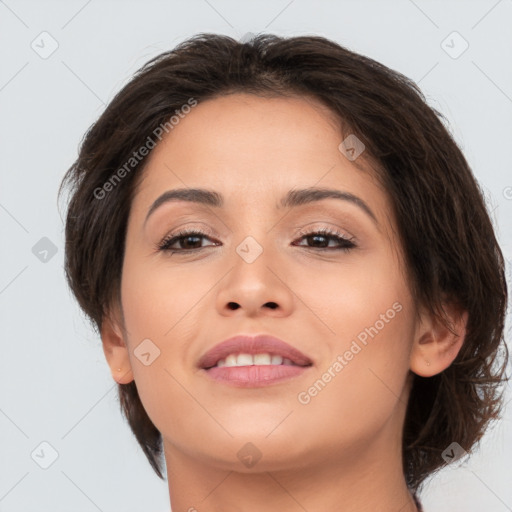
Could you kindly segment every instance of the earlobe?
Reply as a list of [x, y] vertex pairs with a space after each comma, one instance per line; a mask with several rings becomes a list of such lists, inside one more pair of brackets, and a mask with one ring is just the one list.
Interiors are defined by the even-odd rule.
[[134, 380], [129, 357], [128, 348], [125, 338], [124, 331], [121, 325], [120, 315], [111, 313], [105, 316], [102, 323], [101, 330], [101, 336], [104, 353], [111, 371], [112, 376], [117, 383], [121, 384], [126, 384]]
[[450, 366], [458, 354], [464, 342], [468, 315], [467, 311], [461, 311], [454, 306], [443, 305], [451, 328], [447, 327], [437, 318], [430, 314], [423, 314], [421, 319], [420, 326], [417, 330], [411, 351], [410, 366], [411, 371], [422, 377], [430, 377], [440, 373]]

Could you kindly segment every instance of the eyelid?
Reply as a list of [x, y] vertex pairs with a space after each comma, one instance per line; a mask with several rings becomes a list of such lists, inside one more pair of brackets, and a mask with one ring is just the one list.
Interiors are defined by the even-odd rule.
[[[314, 230], [330, 230], [336, 232], [336, 234], [343, 235], [345, 239], [357, 240], [356, 236], [346, 229], [342, 228], [331, 222], [321, 221], [317, 221], [294, 229], [292, 237], [303, 236], [308, 234]], [[183, 231], [189, 232], [197, 229], [202, 232], [208, 237], [219, 238], [219, 235], [214, 230], [204, 223], [194, 222], [196, 223], [185, 223], [185, 228], [181, 225], [177, 226], [161, 238], [163, 239], [172, 237]]]
[[197, 230], [203, 232], [206, 236], [216, 237], [220, 236], [211, 228], [206, 224], [199, 222], [191, 222], [186, 222], [177, 226], [168, 232], [163, 238], [167, 238], [171, 236], [174, 236], [179, 233], [183, 231], [192, 231]]
[[304, 235], [314, 230], [325, 231], [325, 230], [334, 232], [348, 240], [352, 240], [357, 241], [357, 237], [352, 233], [346, 229], [339, 226], [331, 222], [321, 221], [316, 221], [318, 222], [311, 223], [299, 228], [296, 228], [295, 232], [295, 236]]

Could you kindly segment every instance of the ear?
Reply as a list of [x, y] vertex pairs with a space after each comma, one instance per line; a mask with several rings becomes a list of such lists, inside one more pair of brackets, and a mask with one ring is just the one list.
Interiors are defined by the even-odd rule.
[[120, 312], [119, 307], [115, 306], [103, 320], [101, 328], [101, 336], [104, 353], [111, 371], [112, 376], [117, 383], [121, 384], [126, 384], [134, 380], [129, 355], [129, 350], [126, 341]]
[[444, 303], [443, 308], [451, 326], [451, 331], [429, 312], [422, 311], [420, 315], [420, 321], [416, 331], [410, 358], [410, 370], [421, 377], [430, 377], [440, 373], [451, 365], [462, 347], [466, 334], [466, 328], [468, 316], [468, 312], [460, 309], [453, 303]]

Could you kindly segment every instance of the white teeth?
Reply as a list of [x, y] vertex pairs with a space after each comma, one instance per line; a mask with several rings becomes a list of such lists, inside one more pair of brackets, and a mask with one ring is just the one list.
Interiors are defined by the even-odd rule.
[[283, 358], [281, 356], [277, 355], [273, 355], [272, 358], [271, 363], [276, 365], [278, 364], [282, 364], [283, 362]]
[[248, 354], [238, 354], [237, 357], [237, 366], [245, 366], [254, 364], [253, 358], [252, 355]]
[[290, 359], [282, 357], [278, 355], [272, 355], [265, 353], [251, 355], [251, 354], [242, 353], [240, 354], [230, 354], [224, 359], [219, 360], [216, 366], [220, 367], [224, 366], [229, 367], [241, 366], [262, 365], [295, 365]]
[[225, 362], [225, 366], [237, 366], [237, 357], [235, 354], [231, 354], [224, 360]]
[[268, 354], [257, 354], [253, 355], [253, 360], [255, 365], [270, 365], [271, 363], [271, 356]]

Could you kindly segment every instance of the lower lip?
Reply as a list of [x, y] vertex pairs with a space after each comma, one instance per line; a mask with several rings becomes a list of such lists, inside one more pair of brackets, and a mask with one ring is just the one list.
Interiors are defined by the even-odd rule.
[[213, 367], [205, 371], [209, 377], [215, 380], [240, 387], [257, 387], [275, 384], [303, 374], [309, 367], [290, 365], [250, 365], [252, 366], [229, 367]]

